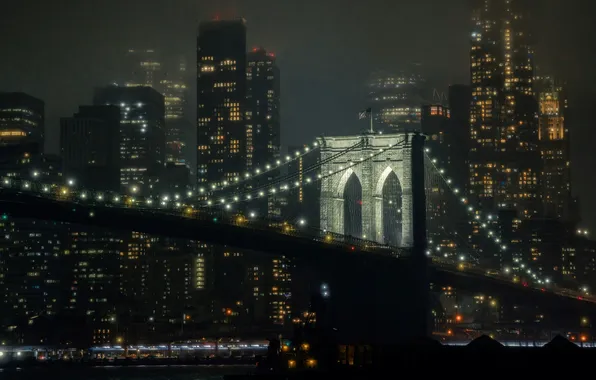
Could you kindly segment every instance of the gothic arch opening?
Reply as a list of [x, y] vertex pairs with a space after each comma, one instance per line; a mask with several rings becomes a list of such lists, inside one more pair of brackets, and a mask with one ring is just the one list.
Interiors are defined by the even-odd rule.
[[352, 173], [348, 179], [344, 188], [343, 195], [343, 208], [344, 206], [343, 214], [344, 218], [343, 222], [345, 235], [361, 238], [363, 233], [362, 218], [362, 186], [356, 174]]
[[402, 201], [402, 189], [397, 176], [394, 171], [390, 171], [387, 175], [384, 182], [381, 193], [382, 201], [382, 225], [383, 243], [395, 246], [401, 246], [403, 234], [402, 230], [403, 224]]

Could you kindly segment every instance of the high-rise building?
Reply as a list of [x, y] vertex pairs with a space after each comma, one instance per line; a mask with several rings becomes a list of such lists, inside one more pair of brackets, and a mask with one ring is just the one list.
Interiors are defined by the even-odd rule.
[[[254, 48], [248, 55], [247, 80], [246, 136], [247, 152], [246, 156], [248, 169], [264, 168], [266, 164], [274, 162], [280, 158], [280, 83], [279, 70], [275, 63], [275, 56], [262, 48]], [[258, 208], [261, 215], [268, 215], [275, 217], [281, 217], [280, 202], [280, 195], [271, 193]], [[279, 170], [274, 170], [256, 179], [254, 186], [264, 185], [280, 174]]]
[[197, 41], [197, 179], [199, 187], [205, 183], [216, 184], [231, 181], [240, 176], [247, 170], [247, 130], [245, 117], [246, 113], [246, 79], [247, 63], [246, 40], [246, 27], [243, 19], [234, 21], [209, 21], [200, 23]]
[[527, 22], [519, 0], [483, 0], [474, 15], [475, 26], [471, 36], [471, 71], [472, 103], [470, 119], [470, 192], [486, 209], [515, 208], [523, 219], [532, 217], [541, 212], [538, 179], [540, 172], [540, 156], [538, 148], [537, 104], [533, 95], [533, 51], [529, 44], [529, 34], [526, 28]]
[[158, 53], [153, 49], [128, 49], [126, 56], [126, 72], [125, 87], [132, 87], [142, 86], [146, 87], [155, 87], [163, 78], [164, 70], [161, 58]]
[[437, 164], [442, 168], [450, 168], [452, 148], [456, 148], [450, 146], [450, 139], [451, 129], [450, 120], [451, 116], [450, 109], [440, 104], [422, 105], [421, 124], [422, 133], [427, 136], [426, 145], [432, 152], [432, 156], [438, 160]]
[[186, 136], [189, 132], [190, 124], [186, 117], [187, 86], [183, 78], [181, 77], [177, 79], [165, 79], [160, 82], [158, 89], [164, 96], [165, 104], [166, 140], [166, 162], [181, 164], [187, 164], [186, 149]]
[[275, 56], [262, 48], [254, 48], [248, 55], [247, 82], [247, 126], [248, 168], [261, 167], [270, 162], [279, 158], [280, 154], [280, 83], [279, 70], [275, 62]]
[[73, 117], [61, 119], [60, 147], [63, 166], [63, 174], [69, 178], [75, 178], [78, 184], [92, 189], [101, 190], [118, 191], [120, 187], [120, 123], [121, 119], [120, 108], [116, 106], [108, 105], [104, 106], [79, 106], [79, 112], [74, 114]]
[[[435, 161], [435, 164], [438, 168], [445, 169], [451, 174], [451, 168], [452, 152], [458, 148], [452, 146], [453, 139], [450, 121], [451, 114], [449, 108], [439, 104], [422, 105], [421, 126], [421, 132], [427, 136], [425, 143], [426, 147]], [[433, 244], [439, 245], [444, 255], [455, 254], [456, 247], [452, 234], [444, 234], [448, 226], [456, 221], [452, 218], [448, 218], [446, 212], [448, 208], [447, 204], [450, 191], [439, 183], [435, 183], [431, 181], [427, 185], [430, 190], [427, 195], [428, 200], [427, 205], [427, 215], [428, 223], [432, 225], [428, 229], [437, 233], [429, 233], [429, 237], [433, 242]]]
[[470, 133], [470, 109], [472, 100], [471, 95], [471, 88], [467, 85], [452, 85], [449, 87], [448, 98], [449, 106], [451, 114], [450, 125], [449, 145], [455, 148], [450, 151], [451, 158], [449, 170], [455, 184], [463, 189], [467, 194], [469, 169], [468, 168], [468, 160]]
[[8, 156], [25, 153], [34, 154], [43, 152], [45, 110], [45, 106], [43, 101], [25, 93], [17, 92], [10, 93], [6, 92], [0, 92], [0, 155]]
[[572, 219], [570, 207], [572, 200], [571, 191], [570, 136], [568, 125], [568, 119], [564, 116], [567, 112], [567, 100], [562, 87], [555, 84], [553, 78], [540, 78], [537, 88], [539, 103], [539, 123], [538, 132], [540, 152], [542, 160], [542, 170], [540, 178], [542, 202], [544, 209], [544, 216], [548, 218], [564, 219], [568, 220]]
[[94, 105], [114, 105], [120, 107], [121, 118], [120, 123], [120, 185], [125, 191], [135, 193], [148, 193], [153, 189], [153, 185], [157, 182], [164, 165], [164, 153], [165, 149], [164, 132], [164, 97], [151, 87], [125, 87], [111, 86], [96, 89], [94, 96]]
[[188, 159], [186, 149], [187, 144], [186, 139], [192, 125], [187, 116], [187, 102], [188, 92], [186, 59], [181, 58], [173, 65], [163, 59], [158, 52], [152, 49], [129, 49], [126, 58], [126, 74], [125, 86], [130, 87], [144, 86], [154, 88], [164, 96], [165, 114], [165, 140], [166, 144], [165, 161], [188, 165]]
[[397, 74], [393, 73], [377, 72], [373, 74], [368, 84], [369, 91], [368, 102], [372, 110], [374, 121], [374, 128], [377, 130], [390, 132], [401, 131], [420, 131], [421, 115], [421, 107], [424, 102], [424, 93], [425, 81], [418, 71], [416, 65], [413, 65], [412, 69], [408, 71], [403, 71]]

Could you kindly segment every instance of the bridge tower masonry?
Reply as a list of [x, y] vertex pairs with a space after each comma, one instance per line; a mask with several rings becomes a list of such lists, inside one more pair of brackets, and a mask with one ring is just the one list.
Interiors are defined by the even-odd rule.
[[[322, 229], [341, 234], [346, 232], [344, 209], [344, 192], [351, 177], [355, 175], [361, 184], [362, 192], [362, 235], [357, 237], [384, 243], [383, 228], [385, 222], [383, 218], [383, 186], [392, 172], [397, 176], [401, 198], [401, 211], [402, 219], [400, 235], [402, 247], [412, 247], [414, 235], [413, 231], [412, 202], [412, 136], [405, 133], [395, 134], [365, 134], [357, 136], [320, 137], [318, 141], [321, 152], [321, 173], [323, 177], [321, 185], [320, 210], [320, 225]], [[373, 159], [361, 161], [364, 157]]]
[[363, 341], [370, 339], [376, 343], [389, 345], [430, 336], [430, 298], [428, 264], [426, 253], [426, 214], [424, 153], [424, 136], [410, 133], [381, 135], [367, 134], [356, 136], [323, 137], [318, 140], [321, 148], [322, 177], [320, 207], [322, 229], [342, 234], [346, 232], [344, 209], [344, 192], [350, 177], [356, 176], [362, 188], [362, 236], [358, 237], [384, 243], [383, 186], [392, 172], [397, 178], [399, 190], [397, 194], [401, 199], [401, 246], [411, 253], [393, 263], [377, 264], [374, 255], [368, 257], [348, 255], [339, 262], [320, 258], [318, 262], [307, 267], [317, 269], [331, 288], [331, 301], [335, 316], [333, 320], [339, 332], [346, 340]]

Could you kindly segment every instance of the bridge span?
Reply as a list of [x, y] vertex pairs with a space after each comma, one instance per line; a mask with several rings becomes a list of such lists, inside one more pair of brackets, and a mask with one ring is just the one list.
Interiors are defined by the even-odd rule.
[[[127, 231], [132, 230], [149, 234], [195, 240], [275, 255], [282, 254], [309, 265], [324, 266], [325, 262], [337, 267], [338, 260], [347, 265], [352, 262], [361, 274], [369, 270], [373, 274], [379, 272], [378, 268], [401, 268], [396, 273], [410, 266], [409, 249], [385, 246], [359, 239], [348, 240], [345, 236], [324, 231], [303, 229], [298, 231], [293, 227], [279, 225], [276, 233], [268, 222], [250, 221], [242, 217], [207, 210], [186, 214], [163, 210], [121, 207], [90, 202], [81, 203], [51, 199], [16, 190], [3, 189], [0, 193], [0, 210], [15, 217], [57, 221]], [[428, 267], [429, 281], [438, 286], [448, 285], [480, 293], [499, 294], [505, 295], [513, 302], [525, 303], [529, 302], [549, 308], [555, 308], [574, 313], [586, 308], [596, 311], [596, 303], [593, 299], [578, 296], [559, 289], [526, 287], [504, 278], [488, 275], [480, 269], [469, 268], [462, 270], [456, 265], [434, 258]]]

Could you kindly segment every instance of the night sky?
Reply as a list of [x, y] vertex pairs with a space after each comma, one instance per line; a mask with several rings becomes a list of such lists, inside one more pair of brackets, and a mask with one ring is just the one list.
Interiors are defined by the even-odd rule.
[[[194, 68], [197, 25], [200, 20], [242, 16], [248, 21], [248, 46], [262, 46], [276, 54], [282, 75], [282, 143], [310, 142], [316, 135], [354, 133], [363, 128], [357, 119], [366, 91], [364, 84], [370, 72], [377, 69], [398, 70], [414, 61], [423, 64], [423, 73], [433, 87], [445, 92], [449, 84], [469, 82], [468, 54], [469, 50], [470, 16], [469, 0], [238, 0], [234, 1], [180, 0], [4, 0], [0, 9], [0, 91], [25, 91], [46, 101], [47, 133], [46, 151], [56, 153], [58, 149], [59, 116], [71, 116], [79, 104], [91, 103], [93, 86], [109, 84], [121, 76], [124, 52], [129, 48], [153, 48], [173, 57], [182, 54], [188, 56], [189, 68]], [[581, 197], [582, 211], [587, 226], [596, 232], [596, 201], [592, 195], [596, 190], [596, 156], [592, 145], [596, 138], [596, 6], [590, 0], [530, 0], [535, 7], [531, 27], [536, 43], [536, 60], [543, 71], [568, 81], [573, 118], [571, 126], [574, 192]]]

